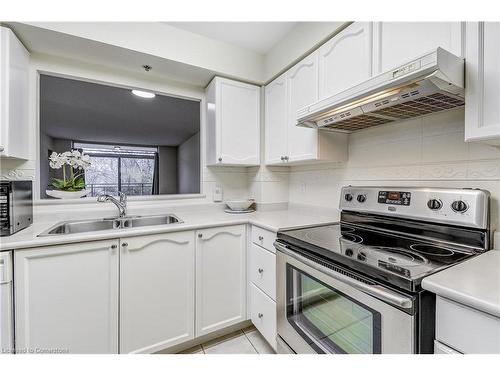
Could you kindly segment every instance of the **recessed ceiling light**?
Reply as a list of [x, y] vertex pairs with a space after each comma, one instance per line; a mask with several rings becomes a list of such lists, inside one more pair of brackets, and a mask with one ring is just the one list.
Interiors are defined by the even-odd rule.
[[156, 95], [154, 93], [138, 90], [132, 90], [132, 93], [137, 96], [144, 98], [154, 98]]

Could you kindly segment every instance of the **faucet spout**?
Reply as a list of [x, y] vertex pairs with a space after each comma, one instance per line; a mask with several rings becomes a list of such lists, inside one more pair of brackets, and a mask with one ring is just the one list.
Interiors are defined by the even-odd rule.
[[123, 217], [127, 215], [127, 197], [125, 193], [119, 192], [119, 196], [120, 198], [119, 200], [112, 196], [107, 194], [100, 194], [97, 198], [97, 202], [103, 203], [109, 201], [113, 203], [117, 208], [119, 212], [119, 218]]

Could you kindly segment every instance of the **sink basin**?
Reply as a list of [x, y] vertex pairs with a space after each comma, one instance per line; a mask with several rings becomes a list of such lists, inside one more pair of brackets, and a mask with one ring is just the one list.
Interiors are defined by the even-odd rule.
[[159, 215], [157, 216], [142, 216], [136, 217], [123, 221], [123, 227], [127, 228], [136, 227], [150, 226], [155, 225], [161, 225], [172, 224], [182, 222], [174, 215]]
[[140, 216], [104, 219], [67, 221], [59, 223], [46, 231], [38, 235], [40, 237], [58, 235], [83, 233], [104, 230], [130, 228], [139, 227], [159, 225], [173, 224], [182, 222], [177, 216], [170, 214], [166, 215]]

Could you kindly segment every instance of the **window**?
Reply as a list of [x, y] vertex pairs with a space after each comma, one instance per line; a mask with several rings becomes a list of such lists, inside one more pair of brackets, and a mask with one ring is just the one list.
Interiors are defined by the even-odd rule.
[[90, 155], [91, 165], [85, 172], [85, 179], [86, 187], [90, 192], [89, 196], [97, 196], [102, 193], [106, 194], [117, 195], [119, 191], [131, 195], [154, 195], [155, 187], [158, 183], [155, 171], [157, 170], [158, 150], [152, 147], [132, 147], [124, 145], [108, 145], [84, 144], [75, 142], [73, 148], [83, 151], [86, 154]]

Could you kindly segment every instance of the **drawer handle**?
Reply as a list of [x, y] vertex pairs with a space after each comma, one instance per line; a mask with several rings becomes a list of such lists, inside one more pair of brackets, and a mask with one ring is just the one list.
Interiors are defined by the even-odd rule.
[[259, 274], [261, 274], [265, 271], [261, 268], [259, 268], [258, 271]]
[[258, 237], [259, 241], [263, 241], [264, 237], [262, 236], [260, 236]]
[[258, 317], [261, 318], [263, 317], [263, 314], [262, 313], [258, 313]]
[[111, 249], [117, 249], [117, 245], [115, 244], [113, 245], [111, 245]]
[[128, 246], [128, 242], [127, 244], [126, 242], [122, 244], [123, 247], [127, 247]]
[[202, 238], [203, 237], [202, 233], [199, 233], [198, 236], [198, 238]]

